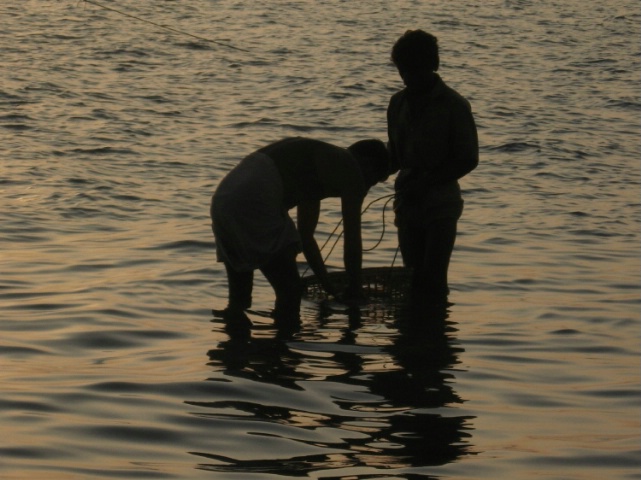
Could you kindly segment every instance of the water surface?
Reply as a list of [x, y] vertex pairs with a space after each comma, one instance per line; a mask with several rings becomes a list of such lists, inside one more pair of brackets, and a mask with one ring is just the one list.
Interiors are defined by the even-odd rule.
[[[630, 0], [596, 1], [385, 2], [249, 2], [203, 0], [143, 3], [126, 0], [104, 3], [129, 14], [247, 50], [242, 51], [161, 29], [84, 2], [29, 0], [0, 6], [3, 81], [0, 87], [0, 373], [0, 477], [11, 479], [131, 478], [514, 479], [639, 479], [639, 76], [639, 6]], [[305, 300], [302, 329], [290, 336], [276, 330], [267, 315], [274, 296], [262, 278], [257, 278], [251, 340], [231, 339], [211, 310], [226, 305], [226, 276], [216, 261], [208, 216], [209, 198], [220, 179], [245, 153], [286, 135], [305, 135], [343, 145], [367, 137], [385, 138], [386, 101], [402, 85], [388, 58], [391, 45], [406, 29], [419, 27], [437, 34], [442, 47], [442, 77], [473, 102], [481, 144], [481, 166], [462, 181], [466, 203], [450, 273], [452, 308], [411, 314], [401, 303], [379, 298], [357, 311]], [[391, 214], [380, 201], [364, 214], [365, 266], [391, 266], [397, 246]], [[317, 238], [322, 243], [339, 221], [336, 203], [325, 205]], [[369, 200], [390, 194], [392, 182], [372, 189]], [[340, 245], [328, 263], [340, 266]]]

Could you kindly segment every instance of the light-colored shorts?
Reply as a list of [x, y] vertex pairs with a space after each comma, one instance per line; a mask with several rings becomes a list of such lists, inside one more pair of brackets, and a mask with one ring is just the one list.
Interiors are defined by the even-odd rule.
[[293, 221], [283, 205], [283, 185], [279, 171], [270, 157], [261, 153], [253, 153], [244, 159], [222, 179], [212, 198], [211, 210], [212, 226], [215, 238], [218, 261], [224, 262], [237, 271], [248, 271], [260, 268], [284, 248], [297, 243], [300, 252], [300, 238]]

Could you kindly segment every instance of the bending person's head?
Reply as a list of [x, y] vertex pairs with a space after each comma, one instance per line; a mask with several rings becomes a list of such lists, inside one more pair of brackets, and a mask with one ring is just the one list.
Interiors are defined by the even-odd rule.
[[389, 153], [386, 146], [382, 141], [375, 139], [360, 140], [348, 147], [348, 151], [355, 157], [360, 166], [368, 188], [387, 179], [390, 171], [390, 160]]

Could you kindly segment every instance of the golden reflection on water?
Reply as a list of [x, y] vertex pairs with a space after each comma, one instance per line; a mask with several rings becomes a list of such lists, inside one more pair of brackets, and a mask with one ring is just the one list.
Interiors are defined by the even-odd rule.
[[[0, 424], [0, 476], [23, 478], [240, 478], [300, 474], [321, 478], [364, 478], [415, 474], [427, 478], [631, 478], [638, 473], [639, 310], [638, 81], [636, 68], [638, 13], [628, 0], [609, 1], [607, 10], [581, 0], [544, 5], [527, 2], [482, 3], [418, 2], [315, 4], [297, 4], [286, 11], [265, 3], [246, 10], [237, 2], [165, 2], [162, 6], [118, 0], [119, 6], [201, 33], [216, 30], [253, 51], [248, 55], [211, 48], [137, 25], [96, 9], [64, 2], [4, 2], [0, 8], [4, 35], [0, 173], [1, 222], [0, 247]], [[292, 339], [279, 336], [270, 318], [251, 314], [256, 326], [250, 342], [233, 342], [210, 311], [226, 304], [225, 275], [216, 263], [208, 215], [209, 198], [219, 180], [245, 153], [285, 135], [307, 135], [346, 146], [364, 137], [385, 138], [385, 106], [401, 83], [388, 59], [392, 42], [409, 24], [435, 30], [444, 49], [442, 76], [471, 100], [478, 119], [482, 151], [480, 168], [462, 182], [466, 203], [449, 276], [452, 289], [449, 328], [440, 338], [400, 325], [398, 307], [378, 304], [358, 315], [306, 302], [302, 329]], [[376, 244], [386, 223], [382, 244], [364, 256], [367, 267], [390, 267], [397, 246], [391, 216], [375, 208], [365, 214], [363, 229], [366, 247]], [[319, 242], [336, 227], [338, 207], [328, 201], [319, 226]], [[274, 293], [260, 277], [256, 283], [254, 309], [269, 311]], [[390, 182], [372, 190], [371, 199], [391, 193]], [[329, 263], [342, 264], [339, 246]]]

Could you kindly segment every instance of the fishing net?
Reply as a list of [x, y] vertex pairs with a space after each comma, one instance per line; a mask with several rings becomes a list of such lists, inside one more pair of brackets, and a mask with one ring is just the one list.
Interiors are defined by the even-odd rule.
[[[406, 296], [410, 279], [409, 269], [402, 267], [371, 267], [373, 268], [363, 268], [362, 273], [363, 290], [366, 296], [370, 298], [384, 298], [401, 299]], [[304, 296], [311, 299], [322, 298], [326, 297], [324, 290], [315, 275], [311, 275], [302, 278], [304, 289]], [[329, 272], [329, 280], [341, 291], [345, 289], [348, 285], [347, 275], [345, 271]]]

